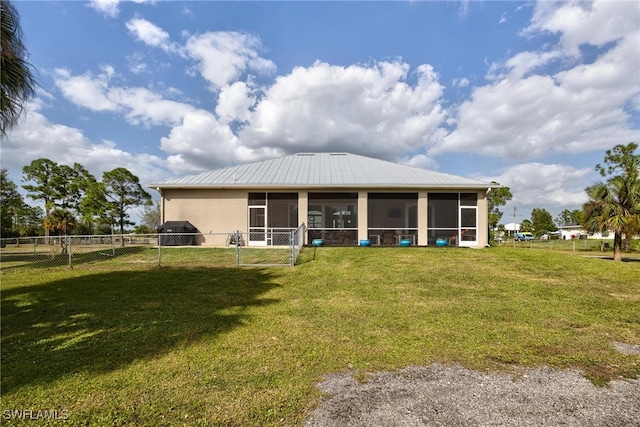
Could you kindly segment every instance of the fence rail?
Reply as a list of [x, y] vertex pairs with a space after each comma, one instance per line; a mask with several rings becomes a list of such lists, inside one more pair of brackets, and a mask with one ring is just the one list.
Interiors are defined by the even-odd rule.
[[[512, 239], [508, 239], [494, 243], [494, 245], [527, 249], [540, 249], [558, 251], [595, 252], [612, 252], [613, 248], [613, 239], [556, 239], [542, 240], [516, 241]], [[624, 239], [623, 242], [623, 251], [632, 253], [640, 251], [640, 239], [628, 240]]]
[[89, 266], [106, 262], [164, 266], [183, 266], [187, 265], [208, 267], [259, 266], [294, 266], [304, 242], [304, 224], [294, 230], [270, 230], [269, 244], [262, 247], [251, 247], [249, 234], [237, 231], [222, 233], [169, 233], [142, 235], [128, 234], [72, 236], [6, 238], [0, 239], [0, 270], [28, 266], [44, 268]]

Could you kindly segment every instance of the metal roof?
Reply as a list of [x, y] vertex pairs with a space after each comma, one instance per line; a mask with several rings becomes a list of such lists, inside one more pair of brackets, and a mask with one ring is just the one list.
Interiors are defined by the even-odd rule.
[[300, 153], [292, 155], [241, 165], [219, 169], [147, 185], [153, 188], [261, 188], [349, 187], [358, 188], [371, 187], [412, 188], [483, 188], [496, 187], [495, 184], [443, 173], [431, 171], [349, 153]]

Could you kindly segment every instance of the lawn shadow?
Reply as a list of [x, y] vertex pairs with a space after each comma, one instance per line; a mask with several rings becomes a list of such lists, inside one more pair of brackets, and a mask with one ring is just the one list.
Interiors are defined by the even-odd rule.
[[260, 298], [264, 293], [277, 286], [272, 275], [261, 269], [190, 269], [164, 268], [145, 271], [119, 271], [95, 274], [55, 281], [43, 285], [11, 288], [2, 291], [2, 318], [1, 333], [2, 379], [1, 392], [5, 393], [29, 384], [48, 383], [66, 375], [83, 372], [96, 373], [109, 372], [138, 360], [158, 357], [179, 347], [228, 332], [251, 320], [251, 315], [246, 312], [250, 307], [276, 303], [271, 299]]
[[[589, 258], [595, 258], [604, 260], [613, 261], [614, 257], [613, 256], [599, 255], [593, 255], [591, 256], [586, 256]], [[640, 262], [640, 258], [624, 256], [622, 258], [622, 262]]]

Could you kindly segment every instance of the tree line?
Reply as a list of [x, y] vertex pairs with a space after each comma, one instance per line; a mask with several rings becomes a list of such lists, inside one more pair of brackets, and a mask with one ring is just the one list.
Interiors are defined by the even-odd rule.
[[115, 226], [120, 233], [125, 233], [125, 227], [134, 224], [129, 218], [129, 210], [140, 205], [153, 209], [151, 195], [142, 188], [138, 177], [125, 168], [120, 167], [104, 173], [100, 182], [80, 164], [75, 162], [73, 166], [57, 163], [49, 159], [42, 158], [33, 161], [22, 169], [25, 190], [28, 198], [41, 204], [44, 208], [26, 203], [16, 184], [9, 179], [7, 169], [0, 170], [0, 232], [3, 237], [31, 236], [35, 235], [100, 234], [110, 233]]
[[[614, 236], [613, 248], [615, 260], [622, 260], [623, 239], [629, 244], [630, 240], [640, 235], [640, 155], [635, 153], [639, 145], [632, 142], [625, 145], [619, 144], [605, 152], [604, 163], [595, 165], [595, 170], [605, 179], [585, 188], [589, 200], [579, 210], [563, 210], [554, 221], [551, 214], [545, 209], [533, 208], [531, 218], [522, 221], [520, 230], [531, 232], [537, 237], [550, 232], [557, 231], [557, 226], [580, 225], [586, 232], [612, 232]], [[489, 223], [492, 230], [499, 229], [498, 223], [504, 214], [497, 208], [506, 204], [512, 198], [508, 186], [490, 190], [488, 195], [489, 213]]]

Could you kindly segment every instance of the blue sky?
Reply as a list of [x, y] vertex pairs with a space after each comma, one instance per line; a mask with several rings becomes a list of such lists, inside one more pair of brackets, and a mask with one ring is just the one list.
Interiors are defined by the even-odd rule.
[[515, 198], [505, 209], [504, 222], [512, 221], [514, 205], [518, 210], [518, 222], [530, 215], [532, 208], [547, 208], [554, 216], [563, 209], [578, 209], [586, 199], [584, 188], [599, 179], [593, 168], [613, 145], [640, 140], [640, 9], [637, 1], [551, 2], [455, 1], [304, 2], [134, 1], [103, 0], [90, 2], [16, 1], [31, 62], [37, 68], [42, 88], [27, 108], [24, 119], [2, 143], [2, 165], [16, 183], [21, 183], [21, 167], [42, 156], [67, 165], [79, 161], [99, 179], [104, 171], [125, 166], [146, 183], [227, 166], [306, 151], [344, 151], [488, 181], [495, 180], [510, 188]]

